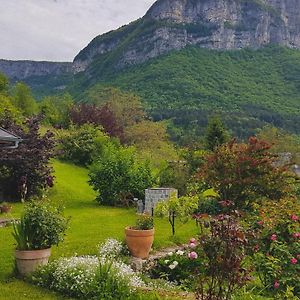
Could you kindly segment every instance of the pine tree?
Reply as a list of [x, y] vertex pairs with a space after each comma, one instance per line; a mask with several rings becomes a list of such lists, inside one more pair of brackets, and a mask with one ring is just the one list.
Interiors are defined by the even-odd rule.
[[209, 150], [213, 151], [219, 146], [225, 143], [229, 140], [229, 134], [224, 125], [220, 119], [220, 118], [215, 116], [209, 120], [208, 125], [206, 131], [205, 141], [206, 147]]

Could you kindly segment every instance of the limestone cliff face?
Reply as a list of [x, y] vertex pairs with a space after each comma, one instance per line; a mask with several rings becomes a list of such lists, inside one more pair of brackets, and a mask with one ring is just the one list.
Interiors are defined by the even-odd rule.
[[240, 49], [246, 47], [258, 48], [270, 44], [275, 44], [295, 48], [300, 48], [300, 0], [158, 0], [149, 10], [142, 20], [130, 25], [132, 30], [124, 29], [111, 33], [111, 36], [117, 32], [119, 37], [108, 41], [99, 37], [95, 40], [75, 58], [75, 62], [83, 71], [95, 59], [106, 59], [108, 53], [119, 48], [119, 59], [117, 63], [118, 67], [122, 67], [126, 65], [137, 64], [175, 49], [181, 49], [190, 44], [212, 49]]
[[26, 79], [30, 77], [41, 76], [45, 76], [49, 75], [56, 76], [66, 73], [73, 72], [73, 64], [69, 62], [47, 62], [25, 61], [21, 61], [1, 60], [0, 58], [0, 72], [6, 74], [10, 79], [15, 80], [22, 80]]
[[215, 27], [209, 36], [204, 37], [200, 40], [191, 34], [187, 34], [188, 43], [195, 44], [200, 44], [213, 49], [238, 49], [244, 47], [259, 47], [268, 44], [273, 43], [296, 48], [300, 48], [300, 1], [296, 0], [159, 0], [151, 7], [146, 16], [159, 21], [166, 20], [170, 22], [190, 24], [202, 23]]

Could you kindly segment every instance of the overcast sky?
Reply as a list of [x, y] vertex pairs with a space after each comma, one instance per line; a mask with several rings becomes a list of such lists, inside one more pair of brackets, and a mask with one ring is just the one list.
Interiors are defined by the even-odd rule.
[[18, 60], [22, 59], [60, 61], [72, 61], [76, 54], [90, 42], [95, 36], [117, 28], [144, 15], [149, 7], [156, 1], [154, 0], [0, 0], [0, 58]]

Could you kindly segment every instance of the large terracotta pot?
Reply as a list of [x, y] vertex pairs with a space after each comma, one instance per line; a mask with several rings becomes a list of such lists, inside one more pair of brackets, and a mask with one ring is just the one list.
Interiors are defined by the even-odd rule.
[[143, 259], [148, 258], [154, 239], [154, 228], [150, 230], [138, 230], [132, 229], [128, 226], [125, 230], [126, 239], [126, 243], [132, 255], [132, 256]]
[[29, 274], [36, 270], [39, 266], [47, 264], [50, 256], [51, 254], [51, 250], [50, 248], [48, 249], [38, 250], [22, 251], [16, 250], [15, 253], [16, 263], [18, 271], [22, 276], [28, 275]]

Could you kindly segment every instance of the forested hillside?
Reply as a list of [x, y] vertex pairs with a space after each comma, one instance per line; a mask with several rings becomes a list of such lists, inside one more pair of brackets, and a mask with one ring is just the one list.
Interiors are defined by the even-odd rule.
[[[99, 83], [88, 89], [91, 83], [85, 78], [77, 78], [77, 86], [73, 86], [72, 91], [80, 100], [91, 101], [90, 95], [100, 93], [104, 86], [115, 86], [126, 91], [130, 91], [141, 96], [150, 114], [155, 120], [172, 119], [172, 123], [178, 128], [188, 129], [189, 134], [193, 132], [198, 134], [206, 124], [208, 115], [220, 114], [236, 136], [245, 137], [251, 134], [257, 129], [269, 123], [296, 133], [300, 133], [300, 51], [276, 47], [269, 47], [258, 50], [247, 49], [236, 51], [215, 51], [191, 47], [180, 51], [176, 51], [138, 66], [127, 68], [124, 72], [110, 74], [97, 79]], [[180, 134], [176, 128], [175, 135]]]

